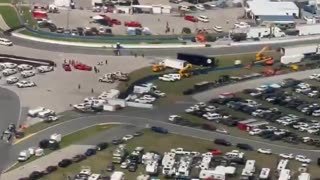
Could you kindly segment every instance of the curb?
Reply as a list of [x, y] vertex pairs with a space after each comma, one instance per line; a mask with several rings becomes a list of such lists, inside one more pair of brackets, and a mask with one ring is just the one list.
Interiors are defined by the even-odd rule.
[[[114, 49], [115, 44], [93, 43], [70, 42], [65, 41], [53, 40], [25, 35], [20, 33], [16, 33], [14, 31], [11, 35], [18, 38], [31, 40], [32, 41], [36, 41], [44, 43], [55, 44], [71, 46], [87, 47], [96, 48], [110, 48]], [[147, 49], [155, 49], [174, 48], [204, 48], [207, 46], [204, 44], [185, 44], [187, 45], [179, 44], [136, 44], [138, 45], [122, 44], [123, 48], [130, 49], [142, 49], [140, 48]]]

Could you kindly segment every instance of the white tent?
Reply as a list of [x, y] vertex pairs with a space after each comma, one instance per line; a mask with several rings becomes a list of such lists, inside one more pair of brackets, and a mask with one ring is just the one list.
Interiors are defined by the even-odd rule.
[[71, 1], [69, 0], [54, 0], [54, 5], [58, 7], [70, 7], [70, 5]]

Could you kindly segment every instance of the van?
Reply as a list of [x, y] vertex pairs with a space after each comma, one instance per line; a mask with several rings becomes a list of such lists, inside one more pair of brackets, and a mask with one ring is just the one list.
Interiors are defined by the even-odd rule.
[[189, 11], [187, 12], [191, 11], [190, 7], [186, 6], [185, 6], [184, 5], [180, 7], [180, 10], [185, 11]]
[[28, 115], [32, 117], [36, 117], [37, 116], [39, 112], [43, 111], [46, 109], [43, 107], [37, 107], [28, 111]]
[[11, 46], [14, 44], [12, 42], [7, 39], [3, 38], [0, 38], [0, 44], [3, 45], [7, 46]]

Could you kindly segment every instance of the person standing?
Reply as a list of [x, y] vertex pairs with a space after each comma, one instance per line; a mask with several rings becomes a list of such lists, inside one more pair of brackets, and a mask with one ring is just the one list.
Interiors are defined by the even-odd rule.
[[92, 87], [91, 91], [92, 95], [94, 93], [94, 89]]
[[79, 85], [78, 83], [78, 89], [82, 88], [81, 87], [80, 83]]
[[105, 63], [107, 66], [108, 61], [106, 58]]

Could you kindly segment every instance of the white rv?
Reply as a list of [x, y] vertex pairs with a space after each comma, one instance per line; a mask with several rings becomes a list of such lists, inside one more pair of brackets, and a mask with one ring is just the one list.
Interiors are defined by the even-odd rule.
[[255, 160], [248, 160], [247, 159], [246, 164], [243, 170], [242, 169], [241, 179], [244, 179], [249, 178], [253, 176], [255, 172]]
[[259, 180], [265, 180], [269, 179], [270, 175], [270, 168], [262, 168], [259, 176]]
[[162, 160], [162, 164], [163, 168], [162, 169], [162, 173], [164, 176], [168, 176], [170, 177], [174, 175], [176, 171], [175, 164], [175, 153], [170, 152], [166, 152], [168, 153], [165, 153], [163, 158]]
[[279, 172], [282, 171], [284, 168], [285, 170], [287, 166], [289, 161], [288, 159], [281, 159], [278, 164], [277, 167], [277, 169]]
[[110, 180], [124, 180], [125, 178], [125, 174], [123, 172], [119, 171], [116, 171], [112, 173]]
[[288, 169], [282, 169], [280, 172], [280, 174], [278, 180], [290, 180], [291, 178], [291, 171]]
[[112, 162], [114, 163], [118, 163], [118, 164], [122, 163], [125, 157], [125, 151], [126, 153], [125, 146], [126, 145], [119, 145], [113, 152]]
[[190, 156], [184, 156], [180, 158], [179, 166], [175, 174], [177, 175], [175, 176], [182, 177], [187, 177], [191, 174], [190, 173], [192, 161], [192, 157]]
[[158, 172], [158, 162], [156, 161], [151, 161], [147, 163], [146, 167], [145, 171], [146, 169], [146, 173], [148, 173], [150, 175], [156, 175]]

